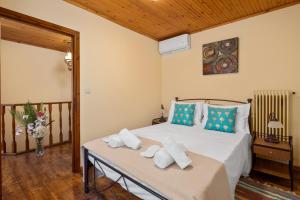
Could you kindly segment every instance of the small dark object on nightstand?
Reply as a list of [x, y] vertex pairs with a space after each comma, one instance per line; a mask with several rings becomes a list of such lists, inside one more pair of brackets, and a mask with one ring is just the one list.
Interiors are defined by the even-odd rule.
[[160, 118], [156, 118], [152, 120], [152, 125], [160, 124], [166, 122], [167, 121], [167, 117], [163, 117], [163, 119], [161, 116]]
[[272, 143], [276, 143], [274, 144], [279, 143], [279, 139], [276, 135], [272, 134], [269, 134], [269, 136], [268, 134], [264, 140], [267, 142]]

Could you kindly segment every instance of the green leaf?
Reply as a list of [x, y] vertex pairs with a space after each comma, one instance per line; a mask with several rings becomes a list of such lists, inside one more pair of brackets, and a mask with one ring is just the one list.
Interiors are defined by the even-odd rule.
[[[23, 126], [28, 127], [26, 126], [30, 123], [34, 123], [37, 118], [36, 111], [37, 113], [37, 111], [33, 105], [28, 102], [23, 106], [24, 113], [16, 110], [11, 110], [12, 117], [13, 116], [14, 116], [17, 122], [21, 123]], [[24, 114], [25, 115], [28, 115], [28, 117], [27, 119], [23, 119]]]

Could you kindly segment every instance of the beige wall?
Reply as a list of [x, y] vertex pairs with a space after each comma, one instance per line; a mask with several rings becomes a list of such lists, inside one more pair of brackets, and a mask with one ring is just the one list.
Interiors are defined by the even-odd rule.
[[[151, 119], [159, 114], [159, 105], [161, 101], [166, 105], [176, 96], [183, 97], [213, 97], [237, 99], [243, 100], [252, 96], [254, 89], [289, 89], [298, 93], [293, 97], [292, 132], [295, 138], [297, 164], [300, 165], [299, 150], [300, 108], [299, 62], [300, 30], [299, 22], [300, 16], [300, 5], [287, 8], [198, 33], [192, 35], [192, 50], [177, 53], [160, 57], [157, 51], [157, 42], [126, 29], [97, 16], [59, 0], [29, 0], [25, 1], [13, 0], [2, 0], [1, 6], [80, 31], [81, 37], [81, 138], [83, 143], [99, 136], [114, 132], [124, 127], [135, 128], [150, 124]], [[239, 61], [239, 73], [235, 74], [206, 76], [202, 76], [202, 44], [216, 41], [236, 36], [240, 38]], [[90, 95], [83, 93], [86, 89], [91, 91]]]
[[120, 26], [84, 10], [74, 6], [61, 0], [28, 0], [24, 1], [16, 0], [2, 0], [0, 6], [64, 26], [76, 30], [80, 32], [80, 48], [81, 79], [80, 83], [81, 89], [81, 141], [82, 143], [100, 136], [109, 134], [117, 131], [125, 127], [131, 129], [150, 125], [152, 118], [159, 116], [159, 107], [161, 99], [161, 84], [160, 57], [157, 50], [157, 42]]
[[[296, 93], [293, 98], [292, 109], [292, 129], [291, 133], [294, 137], [296, 163], [300, 166], [300, 131], [300, 67], [299, 63], [300, 53], [300, 5], [287, 8], [234, 23], [197, 33], [191, 35], [192, 49], [187, 51], [166, 55], [162, 57], [162, 102], [167, 105], [176, 95], [183, 98], [194, 97], [205, 97], [226, 98], [244, 100], [253, 96], [253, 91], [259, 89], [286, 89], [295, 91]], [[235, 74], [202, 76], [202, 46], [203, 44], [226, 39], [233, 37], [239, 37], [239, 72]]]
[[71, 100], [71, 73], [67, 68], [64, 59], [65, 53], [48, 49], [2, 40], [1, 43], [1, 71], [2, 103], [12, 104], [13, 103], [23, 103], [29, 100], [32, 102], [61, 101], [66, 101]]
[[[7, 104], [20, 103], [24, 103], [28, 101], [33, 102], [44, 102], [71, 101], [71, 73], [64, 62], [65, 53], [53, 50], [2, 40], [1, 41], [1, 81], [2, 103]], [[7, 152], [11, 152], [12, 134], [10, 108], [6, 107], [5, 124], [5, 140], [7, 144]], [[52, 119], [55, 120], [53, 124], [53, 143], [59, 142], [59, 116], [58, 105], [53, 105], [52, 115]], [[62, 114], [62, 129], [64, 141], [68, 140], [68, 133], [69, 129], [68, 124], [68, 109], [66, 104], [64, 104]], [[16, 137], [18, 151], [22, 151], [25, 150], [25, 135], [21, 135]], [[30, 148], [34, 148], [34, 140], [30, 137]], [[48, 139], [49, 137], [45, 137], [45, 145], [49, 144]], [[22, 110], [21, 106], [16, 108]]]

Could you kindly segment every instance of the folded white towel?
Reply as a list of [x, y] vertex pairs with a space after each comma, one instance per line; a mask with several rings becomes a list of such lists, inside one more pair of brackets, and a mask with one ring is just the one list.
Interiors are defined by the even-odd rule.
[[125, 145], [123, 141], [119, 135], [114, 135], [110, 136], [108, 144], [110, 147], [117, 148]]
[[156, 152], [160, 150], [160, 146], [156, 145], [153, 145], [149, 147], [146, 149], [146, 151], [140, 153], [141, 156], [148, 158], [152, 158], [155, 154]]
[[192, 162], [188, 157], [185, 152], [182, 145], [176, 143], [174, 139], [170, 137], [163, 142], [163, 145], [166, 150], [172, 157], [179, 166], [182, 170], [183, 169], [190, 165]]
[[168, 152], [165, 148], [161, 148], [158, 152], [155, 153], [153, 160], [156, 166], [162, 169], [165, 169], [166, 168], [175, 162], [171, 155]]
[[123, 140], [124, 144], [128, 147], [136, 150], [136, 149], [140, 148], [141, 144], [141, 140], [139, 140], [137, 136], [136, 136], [132, 133], [126, 129], [122, 129], [119, 134], [120, 138]]
[[182, 151], [186, 152], [187, 150], [188, 149], [184, 146], [185, 145], [181, 143], [177, 143], [180, 147], [182, 150]]

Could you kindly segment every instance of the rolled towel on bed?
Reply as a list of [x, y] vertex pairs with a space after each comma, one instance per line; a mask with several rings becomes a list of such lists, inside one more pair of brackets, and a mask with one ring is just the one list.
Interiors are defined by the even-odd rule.
[[119, 135], [113, 135], [109, 137], [109, 140], [108, 145], [111, 147], [116, 148], [121, 147], [125, 145], [123, 141]]
[[158, 152], [155, 153], [153, 160], [156, 166], [162, 169], [165, 169], [166, 168], [175, 162], [171, 155], [166, 150], [165, 148], [161, 148]]
[[127, 129], [122, 129], [119, 134], [120, 137], [123, 141], [126, 146], [130, 148], [135, 149], [135, 150], [140, 148], [141, 144], [141, 140], [139, 140], [137, 136], [136, 136]]
[[141, 156], [148, 158], [152, 158], [155, 154], [155, 153], [159, 151], [161, 147], [157, 145], [152, 145], [146, 149], [146, 151], [140, 153]]
[[179, 166], [182, 170], [183, 169], [189, 166], [192, 162], [189, 158], [185, 152], [182, 145], [176, 143], [176, 142], [173, 138], [169, 137], [163, 143], [163, 145], [166, 150], [172, 157]]

